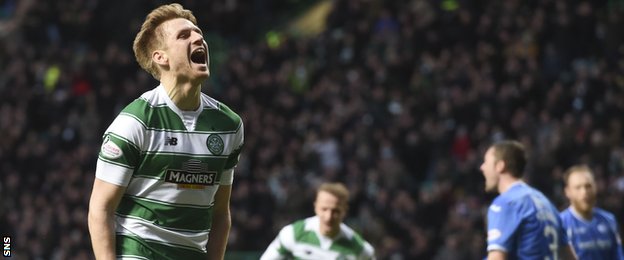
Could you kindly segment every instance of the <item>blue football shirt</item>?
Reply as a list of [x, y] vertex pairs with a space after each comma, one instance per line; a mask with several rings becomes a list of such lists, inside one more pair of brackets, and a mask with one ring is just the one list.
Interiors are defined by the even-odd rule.
[[506, 252], [508, 259], [558, 259], [558, 253], [560, 248], [567, 245], [567, 237], [562, 225], [558, 210], [554, 206], [542, 193], [520, 181], [515, 183], [505, 192], [495, 198], [488, 210], [488, 225], [487, 251], [497, 250]]
[[578, 257], [583, 260], [588, 259], [615, 259], [624, 260], [624, 255], [619, 234], [616, 220], [613, 214], [599, 208], [594, 208], [593, 212], [593, 216], [591, 220], [584, 219], [575, 211], [571, 207], [559, 213], [570, 243], [573, 247]]

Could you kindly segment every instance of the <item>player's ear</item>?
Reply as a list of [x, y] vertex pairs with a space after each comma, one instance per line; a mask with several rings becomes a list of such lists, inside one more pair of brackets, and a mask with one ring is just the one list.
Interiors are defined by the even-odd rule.
[[566, 197], [566, 198], [571, 199], [571, 193], [570, 189], [567, 185], [566, 183], [566, 186], [564, 188], [564, 193]]
[[497, 160], [495, 163], [495, 168], [496, 172], [500, 173], [504, 171], [506, 166], [504, 161], [502, 160]]
[[164, 66], [168, 65], [168, 57], [166, 53], [164, 51], [160, 50], [156, 50], [152, 52], [152, 61], [157, 64], [160, 65]]

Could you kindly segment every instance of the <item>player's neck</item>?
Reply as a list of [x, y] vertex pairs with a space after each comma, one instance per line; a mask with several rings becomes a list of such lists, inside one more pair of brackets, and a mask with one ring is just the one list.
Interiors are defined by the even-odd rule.
[[319, 229], [319, 233], [322, 235], [331, 239], [333, 239], [337, 237], [339, 233], [339, 229], [332, 230], [332, 229], [328, 227], [324, 228], [321, 226]]
[[590, 221], [593, 217], [593, 208], [588, 209], [590, 210], [584, 211], [580, 210], [576, 208], [573, 206], [571, 206], [572, 211], [578, 216], [585, 220]]
[[503, 193], [510, 189], [513, 185], [518, 183], [521, 182], [521, 179], [516, 178], [512, 176], [510, 175], [512, 174], [504, 174], [500, 176], [500, 179], [498, 185], [498, 190], [501, 195]]
[[201, 91], [201, 84], [194, 84], [190, 81], [181, 82], [173, 78], [167, 77], [169, 78], [162, 78], [161, 82], [164, 87], [167, 94], [174, 103], [180, 110], [187, 111], [193, 111], [199, 108], [200, 99]]

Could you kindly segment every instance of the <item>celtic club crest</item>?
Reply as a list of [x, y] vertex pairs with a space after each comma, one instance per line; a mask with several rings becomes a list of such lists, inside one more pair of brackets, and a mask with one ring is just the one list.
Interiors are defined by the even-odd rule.
[[207, 139], [206, 143], [207, 147], [212, 154], [215, 155], [220, 155], [223, 153], [224, 147], [224, 143], [222, 139], [219, 135], [215, 134], [211, 134]]

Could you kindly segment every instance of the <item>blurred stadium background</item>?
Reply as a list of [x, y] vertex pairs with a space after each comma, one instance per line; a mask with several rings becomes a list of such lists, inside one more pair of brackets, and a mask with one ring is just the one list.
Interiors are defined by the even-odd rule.
[[[233, 223], [228, 249], [228, 259], [256, 259], [284, 224], [312, 214], [313, 187], [322, 181], [339, 180], [347, 184], [353, 195], [347, 222], [375, 246], [379, 259], [481, 259], [485, 254], [484, 214], [493, 195], [483, 194], [483, 179], [478, 169], [483, 149], [494, 140], [517, 138], [530, 148], [531, 161], [526, 178], [563, 209], [566, 205], [562, 192], [561, 171], [575, 163], [588, 163], [597, 173], [600, 206], [615, 213], [621, 224], [624, 217], [624, 132], [622, 121], [624, 114], [624, 1], [620, 0], [491, 0], [326, 0], [225, 0], [203, 1], [179, 1], [196, 14], [210, 46], [212, 75], [203, 91], [229, 105], [242, 116], [246, 126], [246, 144], [235, 178], [232, 200]], [[131, 44], [143, 18], [153, 8], [167, 1], [35, 0], [0, 0], [0, 235], [12, 235], [14, 259], [92, 259], [86, 217], [96, 159], [102, 133], [122, 107], [157, 83], [134, 62]]]

